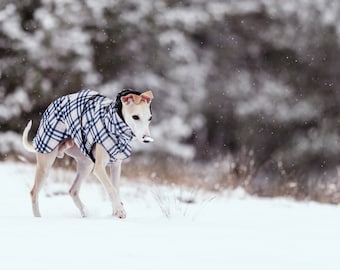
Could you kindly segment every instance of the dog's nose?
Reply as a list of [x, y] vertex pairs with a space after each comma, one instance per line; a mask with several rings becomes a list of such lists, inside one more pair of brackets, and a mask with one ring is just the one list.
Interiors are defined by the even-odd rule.
[[154, 141], [154, 139], [152, 137], [145, 135], [144, 134], [143, 138], [142, 138], [144, 143], [149, 143]]

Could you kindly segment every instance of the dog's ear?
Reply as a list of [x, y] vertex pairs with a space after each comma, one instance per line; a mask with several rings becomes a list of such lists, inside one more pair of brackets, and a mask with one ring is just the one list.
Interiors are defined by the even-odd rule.
[[140, 95], [133, 94], [129, 94], [125, 96], [121, 97], [122, 104], [123, 103], [127, 105], [132, 101], [136, 104], [140, 104], [143, 101], [149, 104], [153, 98], [153, 94], [151, 90], [145, 92]]
[[143, 93], [140, 95], [141, 99], [141, 101], [145, 101], [148, 105], [151, 102], [154, 97], [152, 91], [150, 90], [148, 91], [147, 91]]
[[127, 105], [132, 101], [136, 104], [139, 104], [141, 102], [142, 98], [141, 96], [134, 94], [128, 94], [128, 95], [121, 97], [121, 99], [122, 103], [123, 103]]

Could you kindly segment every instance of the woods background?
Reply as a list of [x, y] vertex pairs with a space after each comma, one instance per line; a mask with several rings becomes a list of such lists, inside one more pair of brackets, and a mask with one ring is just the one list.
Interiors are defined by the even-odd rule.
[[268, 196], [285, 195], [335, 203], [340, 201], [340, 176], [336, 173], [339, 162], [340, 92], [339, 88], [340, 54], [340, 2], [335, 0], [287, 1], [255, 0], [248, 1], [162, 0], [149, 1], [127, 0], [18, 0], [14, 1], [0, 0], [0, 151], [2, 159], [26, 155], [21, 145], [21, 133], [28, 120], [32, 119], [36, 130], [42, 113], [53, 99], [86, 88], [91, 88], [113, 98], [122, 88], [133, 88], [140, 91], [152, 89], [155, 95], [153, 106], [154, 118], [151, 129], [156, 141], [152, 146], [145, 147], [136, 146], [136, 151], [148, 156], [150, 171], [146, 171], [143, 159], [136, 156], [134, 161], [153, 177], [166, 181], [179, 181], [185, 178], [206, 183], [213, 189], [242, 186], [250, 193]]

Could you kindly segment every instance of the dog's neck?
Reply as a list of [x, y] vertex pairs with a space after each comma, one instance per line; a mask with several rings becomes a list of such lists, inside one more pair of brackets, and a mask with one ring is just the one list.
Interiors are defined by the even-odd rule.
[[109, 106], [108, 106], [106, 110], [105, 121], [105, 125], [108, 132], [121, 136], [128, 138], [131, 137], [130, 139], [131, 139], [135, 136], [132, 130], [129, 126], [120, 115], [117, 108], [114, 103]]

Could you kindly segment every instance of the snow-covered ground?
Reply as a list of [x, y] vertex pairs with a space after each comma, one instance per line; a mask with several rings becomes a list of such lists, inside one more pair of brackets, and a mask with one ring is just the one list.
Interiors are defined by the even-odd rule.
[[[324, 205], [309, 202], [299, 203], [284, 199], [259, 199], [250, 197], [239, 191], [222, 194], [214, 194], [177, 187], [166, 187], [144, 182], [125, 182], [122, 187], [122, 195], [128, 216], [124, 221], [110, 216], [110, 203], [103, 189], [94, 181], [88, 181], [84, 184], [80, 195], [88, 209], [89, 218], [81, 218], [70, 197], [66, 195], [69, 185], [62, 177], [69, 178], [71, 173], [54, 171], [41, 193], [40, 200], [42, 218], [32, 217], [29, 191], [33, 183], [34, 166], [27, 164], [5, 162], [0, 164], [0, 269], [7, 270], [16, 269], [20, 270], [87, 269], [148, 269], [185, 269], [271, 269], [340, 269], [340, 208], [336, 206]], [[183, 201], [194, 201], [187, 204]]]

